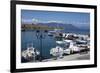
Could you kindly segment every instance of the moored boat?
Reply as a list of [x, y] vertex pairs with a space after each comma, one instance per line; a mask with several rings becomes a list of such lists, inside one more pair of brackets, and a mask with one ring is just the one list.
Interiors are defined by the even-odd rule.
[[40, 55], [40, 53], [37, 49], [32, 46], [28, 46], [30, 47], [27, 47], [27, 49], [23, 51], [22, 52], [22, 57], [27, 60], [30, 61], [35, 61], [36, 60], [36, 56]]
[[51, 55], [57, 59], [58, 58], [62, 58], [63, 56], [64, 51], [62, 47], [58, 46], [56, 46], [56, 47], [51, 49], [50, 52]]

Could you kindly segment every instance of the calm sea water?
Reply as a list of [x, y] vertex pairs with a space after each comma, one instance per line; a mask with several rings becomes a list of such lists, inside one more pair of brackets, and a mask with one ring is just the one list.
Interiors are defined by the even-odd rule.
[[[51, 57], [50, 54], [50, 49], [56, 47], [57, 43], [56, 45], [56, 41], [54, 37], [51, 37], [46, 34], [42, 34], [44, 35], [44, 38], [42, 40], [42, 46], [41, 48], [40, 45], [40, 39], [38, 39], [36, 35], [36, 31], [22, 31], [21, 34], [21, 46], [22, 50], [21, 48], [22, 51], [27, 49], [27, 47], [29, 44], [33, 44], [33, 47], [40, 51], [40, 50], [42, 47], [42, 56], [45, 58], [50, 58]], [[76, 33], [83, 34], [87, 34], [90, 32], [88, 31], [69, 31], [67, 32]]]
[[54, 47], [56, 47], [56, 42], [54, 38], [47, 35], [48, 34], [44, 34], [43, 33], [44, 37], [42, 40], [42, 46], [41, 48], [40, 45], [40, 39], [37, 38], [36, 33], [35, 31], [25, 31], [23, 32], [22, 30], [21, 37], [21, 42], [22, 50], [26, 50], [28, 45], [32, 43], [33, 43], [33, 47], [37, 49], [39, 52], [42, 47], [42, 55], [42, 56], [46, 58], [50, 58], [50, 49]]

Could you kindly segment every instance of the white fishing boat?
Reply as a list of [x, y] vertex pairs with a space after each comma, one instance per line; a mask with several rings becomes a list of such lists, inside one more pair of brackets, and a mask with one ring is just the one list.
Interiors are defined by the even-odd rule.
[[30, 60], [31, 59], [35, 61], [35, 57], [38, 55], [40, 55], [40, 52], [32, 46], [28, 47], [27, 48], [27, 49], [23, 51], [22, 52], [22, 57], [25, 59]]
[[74, 41], [71, 40], [63, 40], [63, 41], [71, 43]]
[[64, 50], [64, 54], [70, 54], [71, 53], [69, 48], [65, 49]]
[[54, 30], [48, 32], [48, 35], [51, 36], [55, 36], [62, 30], [58, 29], [54, 29]]
[[83, 44], [87, 43], [87, 41], [86, 40], [82, 40], [78, 39], [75, 41]]
[[56, 47], [51, 49], [50, 52], [51, 55], [57, 58], [62, 58], [63, 56], [64, 51], [62, 47], [58, 46], [56, 46]]
[[49, 33], [53, 33], [60, 32], [60, 29], [55, 29], [51, 31], [49, 31]]
[[[68, 47], [67, 51], [71, 52], [69, 51], [76, 52], [80, 51], [79, 47], [76, 45], [76, 42], [74, 42], [71, 40], [63, 40], [68, 43], [69, 43], [69, 49]], [[70, 54], [70, 53], [69, 52], [69, 54]]]
[[56, 41], [57, 44], [65, 44], [67, 42], [63, 41]]

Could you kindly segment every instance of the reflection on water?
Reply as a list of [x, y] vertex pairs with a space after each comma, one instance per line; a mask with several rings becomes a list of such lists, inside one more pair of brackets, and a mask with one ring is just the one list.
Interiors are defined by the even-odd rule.
[[[40, 51], [41, 50], [40, 43], [40, 39], [37, 38], [36, 33], [35, 31], [22, 31], [21, 34], [21, 44], [22, 50], [26, 50], [27, 49], [27, 45], [33, 43], [33, 47]], [[56, 47], [56, 42], [54, 38], [54, 37], [46, 35], [45, 36], [44, 40], [43, 38], [42, 41], [42, 56], [46, 58], [50, 58], [50, 50], [52, 47]]]

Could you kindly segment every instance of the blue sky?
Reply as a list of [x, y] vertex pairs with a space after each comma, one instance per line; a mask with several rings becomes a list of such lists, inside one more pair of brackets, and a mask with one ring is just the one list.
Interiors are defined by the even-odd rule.
[[86, 27], [89, 27], [90, 25], [90, 14], [89, 13], [85, 13], [73, 12], [63, 12], [49, 11], [44, 11], [30, 10], [21, 10], [21, 21], [25, 23], [39, 22], [40, 23], [55, 22], [64, 23], [68, 24], [72, 24], [79, 27], [84, 27], [82, 26]]

